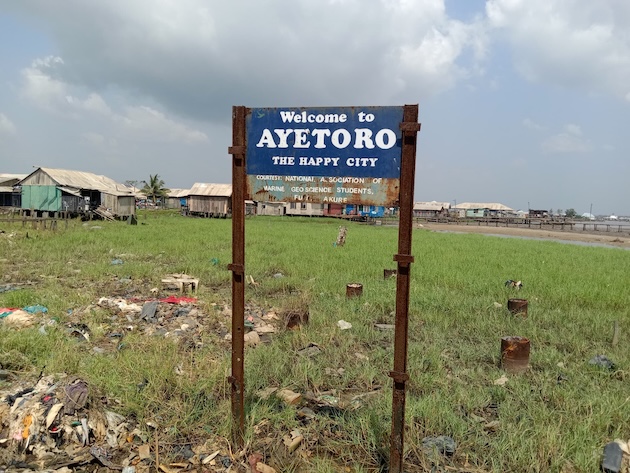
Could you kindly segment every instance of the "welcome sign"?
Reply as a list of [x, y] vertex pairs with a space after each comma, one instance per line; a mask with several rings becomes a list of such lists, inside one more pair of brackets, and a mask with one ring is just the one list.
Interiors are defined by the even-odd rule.
[[249, 108], [246, 120], [247, 153], [246, 158], [247, 193], [251, 200], [261, 201], [301, 202], [397, 206], [399, 195], [402, 136], [400, 125], [403, 119], [403, 107], [335, 107], [313, 108]]

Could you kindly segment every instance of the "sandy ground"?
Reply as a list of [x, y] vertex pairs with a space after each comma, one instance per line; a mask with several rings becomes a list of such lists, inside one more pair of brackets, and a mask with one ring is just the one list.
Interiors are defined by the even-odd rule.
[[604, 232], [593, 233], [577, 231], [545, 230], [522, 228], [466, 225], [426, 223], [417, 226], [417, 228], [424, 228], [433, 231], [440, 231], [470, 233], [478, 233], [516, 237], [538, 239], [548, 239], [572, 242], [579, 242], [596, 246], [602, 245], [630, 249], [630, 233], [626, 232], [619, 233], [615, 232], [608, 233]]

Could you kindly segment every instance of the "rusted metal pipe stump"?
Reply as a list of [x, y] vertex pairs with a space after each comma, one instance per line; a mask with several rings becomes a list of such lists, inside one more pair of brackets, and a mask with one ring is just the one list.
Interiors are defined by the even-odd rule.
[[529, 366], [530, 348], [530, 341], [528, 338], [517, 336], [507, 336], [501, 338], [501, 364], [504, 370], [511, 374], [519, 374], [525, 372]]
[[525, 299], [519, 299], [515, 298], [513, 299], [509, 299], [507, 303], [507, 307], [511, 314], [519, 316], [525, 318], [528, 316], [528, 301]]
[[347, 298], [351, 298], [360, 297], [362, 294], [363, 289], [363, 285], [362, 284], [354, 283], [350, 283], [352, 284], [347, 284], [346, 289], [346, 296]]

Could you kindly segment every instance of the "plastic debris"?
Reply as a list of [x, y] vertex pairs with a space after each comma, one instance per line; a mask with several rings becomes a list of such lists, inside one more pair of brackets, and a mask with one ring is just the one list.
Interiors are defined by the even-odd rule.
[[445, 456], [453, 456], [455, 452], [457, 445], [455, 441], [451, 437], [445, 436], [439, 436], [437, 437], [425, 437], [422, 441], [423, 449], [427, 454], [438, 453]]
[[393, 330], [395, 329], [395, 325], [393, 324], [377, 324], [379, 323], [375, 324], [375, 328], [385, 331], [388, 330]]
[[611, 370], [614, 370], [616, 367], [615, 363], [608, 358], [604, 355], [597, 355], [590, 360], [589, 359], [589, 364], [595, 365], [599, 367], [604, 368]]
[[216, 258], [212, 258], [210, 261], [212, 265], [216, 266], [218, 265], [220, 261], [219, 259], [215, 257]]
[[493, 382], [494, 385], [502, 386], [506, 384], [508, 381], [508, 377], [505, 375], [502, 376]]
[[121, 265], [123, 264], [123, 260], [118, 258], [114, 259], [111, 262], [112, 265]]
[[508, 287], [515, 288], [516, 290], [520, 290], [523, 286], [523, 285], [522, 281], [518, 280], [518, 281], [509, 279], [505, 282], [505, 286]]
[[23, 310], [19, 309], [10, 313], [3, 317], [4, 323], [11, 326], [19, 328], [24, 328], [33, 325], [34, 321], [34, 315]]
[[322, 351], [318, 344], [312, 343], [308, 343], [310, 344], [306, 347], [299, 350], [298, 349], [298, 354], [303, 356], [312, 357], [318, 355]]
[[340, 320], [337, 322], [337, 326], [342, 330], [347, 330], [352, 328], [352, 324], [344, 320]]
[[602, 470], [607, 473], [617, 473], [621, 471], [622, 460], [623, 456], [623, 452], [620, 446], [617, 442], [610, 442], [604, 446], [602, 464]]
[[48, 309], [44, 306], [37, 304], [38, 305], [33, 305], [25, 307], [21, 310], [23, 310], [31, 314], [43, 313], [47, 313]]
[[3, 318], [7, 316], [13, 312], [17, 310], [19, 310], [19, 308], [12, 308], [0, 307], [0, 318]]
[[159, 299], [160, 303], [161, 302], [176, 304], [195, 303], [197, 302], [197, 298], [191, 297], [184, 297], [170, 296], [168, 297]]
[[156, 321], [155, 315], [157, 310], [158, 305], [159, 301], [150, 301], [145, 303], [142, 307], [141, 313], [140, 317], [145, 320], [150, 321]]

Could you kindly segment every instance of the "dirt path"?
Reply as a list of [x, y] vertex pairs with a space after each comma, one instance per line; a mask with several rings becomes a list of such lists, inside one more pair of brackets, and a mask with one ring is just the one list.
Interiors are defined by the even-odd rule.
[[478, 233], [500, 235], [504, 235], [516, 237], [582, 242], [630, 249], [630, 235], [628, 232], [616, 233], [606, 233], [604, 232], [592, 233], [572, 231], [550, 230], [544, 230], [524, 228], [486, 226], [446, 224], [427, 223], [416, 226], [422, 228], [434, 231], [441, 231], [467, 233]]

